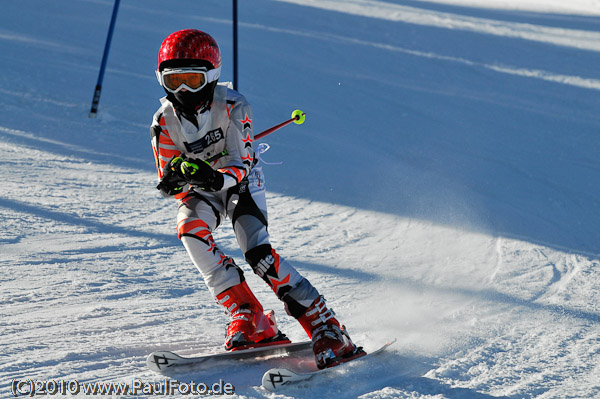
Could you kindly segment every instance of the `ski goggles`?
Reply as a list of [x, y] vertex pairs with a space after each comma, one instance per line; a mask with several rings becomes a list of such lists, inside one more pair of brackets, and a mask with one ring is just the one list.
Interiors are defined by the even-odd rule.
[[159, 82], [168, 92], [176, 93], [185, 88], [187, 90], [193, 92], [199, 91], [203, 88], [210, 82], [212, 82], [218, 78], [220, 74], [220, 68], [212, 69], [208, 71], [203, 68], [168, 68], [161, 71], [156, 70], [156, 75]]

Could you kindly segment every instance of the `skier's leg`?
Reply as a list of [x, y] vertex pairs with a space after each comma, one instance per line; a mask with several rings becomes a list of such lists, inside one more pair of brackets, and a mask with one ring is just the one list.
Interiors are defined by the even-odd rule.
[[253, 271], [264, 280], [284, 303], [288, 314], [296, 318], [300, 317], [320, 295], [308, 280], [301, 276], [293, 266], [282, 257], [271, 247], [267, 230], [267, 218], [265, 192], [260, 173], [260, 168], [254, 168], [249, 178], [230, 192], [228, 212], [240, 247]]
[[179, 206], [177, 230], [179, 237], [183, 243], [193, 263], [201, 273], [209, 289], [218, 302], [224, 306], [232, 317], [232, 321], [228, 326], [225, 347], [228, 349], [254, 342], [269, 340], [277, 336], [277, 330], [275, 324], [268, 317], [264, 315], [262, 306], [252, 293], [246, 283], [242, 271], [235, 263], [232, 258], [226, 256], [218, 247], [213, 239], [212, 232], [219, 223], [220, 215], [217, 209], [218, 203], [213, 197], [189, 196]]
[[220, 216], [214, 204], [205, 197], [190, 195], [180, 203], [177, 221], [177, 232], [192, 261], [203, 277], [205, 282], [211, 293], [215, 296], [229, 288], [242, 283], [244, 279], [242, 270], [228, 257], [220, 250], [213, 239], [212, 232], [219, 224]]
[[254, 272], [264, 280], [284, 303], [288, 313], [297, 319], [313, 342], [313, 351], [319, 368], [325, 367], [340, 358], [356, 355], [360, 350], [352, 342], [345, 329], [336, 318], [333, 311], [327, 308], [324, 299], [306, 278], [302, 277], [294, 268], [271, 247], [267, 230], [267, 218], [264, 181], [260, 168], [254, 168], [247, 181], [241, 184], [228, 198], [228, 214], [232, 221], [238, 242]]

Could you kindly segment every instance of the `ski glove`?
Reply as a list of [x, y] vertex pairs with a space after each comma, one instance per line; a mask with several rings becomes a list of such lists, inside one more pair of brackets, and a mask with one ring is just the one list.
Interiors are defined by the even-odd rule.
[[221, 190], [224, 184], [224, 178], [223, 174], [217, 171], [213, 170], [209, 163], [205, 161], [196, 159], [186, 159], [181, 163], [180, 170], [183, 177], [188, 183], [205, 191], [214, 192]]
[[156, 188], [168, 195], [175, 195], [181, 193], [187, 182], [184, 178], [181, 172], [181, 165], [183, 162], [183, 158], [179, 156], [174, 156], [166, 164], [164, 168], [162, 178]]

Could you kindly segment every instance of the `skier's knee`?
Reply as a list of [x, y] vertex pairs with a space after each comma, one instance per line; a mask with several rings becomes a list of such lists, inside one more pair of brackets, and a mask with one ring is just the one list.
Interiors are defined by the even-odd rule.
[[272, 248], [270, 244], [263, 244], [253, 248], [249, 250], [245, 253], [245, 258], [248, 263], [252, 268], [255, 273], [261, 277], [263, 277], [267, 270], [274, 264], [275, 260]]

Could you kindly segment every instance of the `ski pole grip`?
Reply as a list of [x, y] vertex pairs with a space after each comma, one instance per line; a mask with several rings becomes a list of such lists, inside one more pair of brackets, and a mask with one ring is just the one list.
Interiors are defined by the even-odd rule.
[[295, 124], [303, 124], [306, 118], [306, 114], [302, 111], [298, 109], [297, 109], [292, 112], [291, 116], [294, 121]]
[[302, 124], [305, 120], [305, 113], [300, 110], [293, 111], [290, 119], [272, 127], [254, 136], [255, 141], [260, 139], [289, 124], [293, 122], [297, 124]]

